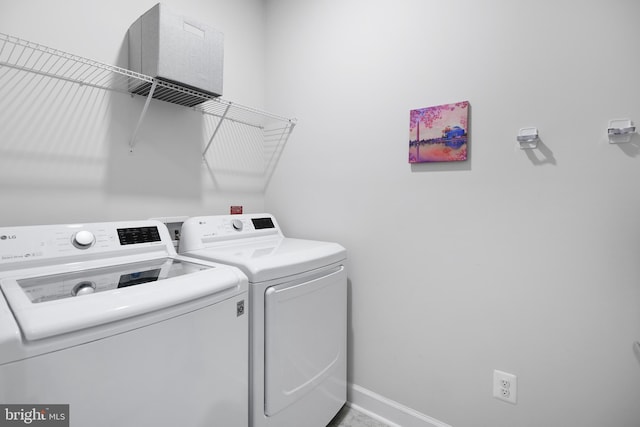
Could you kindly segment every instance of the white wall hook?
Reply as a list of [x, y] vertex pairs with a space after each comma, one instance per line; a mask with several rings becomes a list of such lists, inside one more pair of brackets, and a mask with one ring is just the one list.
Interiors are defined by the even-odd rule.
[[521, 149], [532, 149], [536, 148], [539, 140], [538, 130], [534, 127], [529, 127], [527, 128], [521, 128], [518, 133], [517, 140], [519, 144]]
[[608, 132], [609, 143], [626, 143], [630, 142], [633, 137], [633, 134], [637, 131], [632, 121], [628, 119], [615, 119], [609, 121]]

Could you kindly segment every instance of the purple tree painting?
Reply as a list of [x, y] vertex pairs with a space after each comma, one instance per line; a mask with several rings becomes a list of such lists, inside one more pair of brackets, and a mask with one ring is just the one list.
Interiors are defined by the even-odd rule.
[[410, 112], [409, 163], [434, 162], [461, 161], [467, 160], [468, 135], [467, 131], [468, 123], [469, 101], [412, 110]]

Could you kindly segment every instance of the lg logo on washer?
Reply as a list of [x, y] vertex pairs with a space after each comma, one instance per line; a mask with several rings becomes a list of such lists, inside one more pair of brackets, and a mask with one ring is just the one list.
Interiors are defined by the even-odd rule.
[[16, 239], [16, 235], [1, 235], [0, 238], [0, 240], [4, 241], [5, 240], [11, 240]]

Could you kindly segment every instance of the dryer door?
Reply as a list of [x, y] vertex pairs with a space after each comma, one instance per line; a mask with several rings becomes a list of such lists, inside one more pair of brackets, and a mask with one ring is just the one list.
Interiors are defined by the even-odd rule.
[[267, 289], [265, 296], [265, 414], [270, 417], [297, 401], [314, 389], [322, 389], [323, 393], [332, 399], [344, 401], [346, 390], [346, 332], [347, 290], [346, 271], [343, 265], [326, 272], [313, 276], [301, 283], [297, 282], [279, 285]]

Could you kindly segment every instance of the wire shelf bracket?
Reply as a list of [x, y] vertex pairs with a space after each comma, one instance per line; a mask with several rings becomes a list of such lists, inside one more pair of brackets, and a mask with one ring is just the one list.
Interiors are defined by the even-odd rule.
[[212, 134], [202, 154], [203, 158], [204, 158], [212, 143], [220, 128], [220, 127], [225, 119], [229, 110], [231, 106], [231, 104], [229, 104], [225, 109]]
[[150, 91], [148, 95], [137, 123], [133, 133], [131, 137], [129, 145], [130, 145], [130, 152], [133, 152], [134, 147], [139, 129], [143, 121], [154, 93], [157, 86], [157, 81], [154, 81], [151, 86]]

